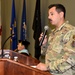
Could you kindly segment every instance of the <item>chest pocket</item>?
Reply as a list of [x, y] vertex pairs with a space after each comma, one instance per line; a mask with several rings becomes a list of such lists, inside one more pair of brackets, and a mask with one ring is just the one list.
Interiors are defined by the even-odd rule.
[[62, 36], [64, 35], [60, 34], [62, 35], [56, 36], [54, 37], [53, 40], [50, 41], [50, 45], [53, 51], [58, 52], [56, 53], [60, 53], [63, 48], [63, 44], [62, 41], [63, 43], [62, 38], [63, 40]]

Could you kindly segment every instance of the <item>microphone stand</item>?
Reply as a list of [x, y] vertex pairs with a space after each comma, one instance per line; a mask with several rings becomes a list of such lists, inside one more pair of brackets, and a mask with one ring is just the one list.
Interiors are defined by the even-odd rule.
[[0, 57], [3, 58], [5, 54], [4, 53], [4, 49], [3, 51], [4, 47], [4, 46], [8, 39], [14, 35], [15, 34], [11, 34], [5, 41], [2, 46], [2, 51]]

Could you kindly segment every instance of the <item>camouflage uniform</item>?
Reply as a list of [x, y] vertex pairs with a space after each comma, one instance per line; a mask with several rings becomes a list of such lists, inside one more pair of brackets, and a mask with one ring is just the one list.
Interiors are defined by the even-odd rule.
[[75, 63], [75, 27], [71, 25], [66, 21], [58, 30], [53, 29], [50, 35], [49, 34], [48, 44], [47, 44], [43, 46], [42, 47], [42, 51], [41, 49], [42, 54], [45, 53], [46, 53], [45, 61], [48, 69], [49, 69], [50, 73], [52, 73], [54, 75], [75, 75], [75, 71], [74, 73], [75, 69], [75, 65], [74, 67]]

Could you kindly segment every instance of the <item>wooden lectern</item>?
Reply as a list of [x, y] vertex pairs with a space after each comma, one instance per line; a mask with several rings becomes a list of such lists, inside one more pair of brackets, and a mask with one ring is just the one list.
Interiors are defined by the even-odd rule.
[[[32, 57], [29, 57], [18, 53], [10, 50], [4, 50], [5, 55], [6, 53], [10, 53], [8, 54], [11, 56], [7, 57], [7, 54], [4, 58], [0, 58], [0, 75], [52, 75], [48, 72], [45, 72], [32, 67], [30, 66], [36, 66], [40, 61]], [[15, 61], [14, 58], [16, 55], [18, 57], [18, 61]], [[10, 58], [9, 59], [9, 57], [10, 57]]]

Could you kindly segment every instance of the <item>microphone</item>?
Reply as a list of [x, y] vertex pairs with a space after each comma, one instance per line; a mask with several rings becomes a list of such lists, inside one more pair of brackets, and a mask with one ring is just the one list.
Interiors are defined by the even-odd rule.
[[3, 58], [4, 56], [4, 51], [3, 50], [4, 46], [8, 39], [14, 35], [16, 34], [11, 34], [5, 41], [2, 46], [2, 51], [0, 56]]
[[40, 42], [39, 46], [43, 46], [42, 45], [43, 42], [48, 29], [50, 28], [47, 26], [45, 26], [44, 29], [45, 30], [43, 34], [43, 36]]

